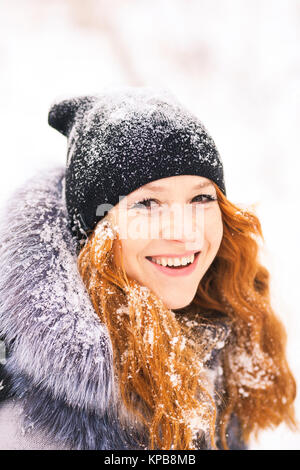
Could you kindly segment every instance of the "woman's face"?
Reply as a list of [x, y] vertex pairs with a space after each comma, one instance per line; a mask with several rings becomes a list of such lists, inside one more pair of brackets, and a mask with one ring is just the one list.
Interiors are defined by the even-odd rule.
[[[203, 177], [191, 175], [181, 175], [160, 179], [146, 184], [122, 199], [109, 213], [113, 221], [118, 227], [121, 243], [125, 270], [128, 277], [137, 281], [142, 285], [147, 287], [162, 299], [167, 308], [174, 309], [182, 308], [190, 304], [196, 294], [197, 288], [202, 278], [214, 259], [220, 246], [223, 234], [223, 228], [221, 212], [218, 203], [215, 187], [209, 179]], [[115, 251], [116, 261], [120, 266], [120, 251], [117, 245]]]

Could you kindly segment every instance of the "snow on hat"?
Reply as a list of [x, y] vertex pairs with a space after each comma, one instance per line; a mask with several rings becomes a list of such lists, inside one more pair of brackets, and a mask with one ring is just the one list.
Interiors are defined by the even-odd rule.
[[210, 179], [226, 194], [222, 161], [215, 144], [200, 120], [180, 104], [172, 93], [163, 88], [141, 87], [125, 87], [97, 95], [81, 96], [62, 100], [53, 104], [49, 110], [48, 123], [68, 138], [68, 144], [65, 180], [65, 193], [67, 209], [70, 220], [70, 228], [79, 240], [87, 236], [104, 216], [102, 207], [113, 207], [125, 196], [142, 186], [154, 180], [177, 175], [197, 175]]

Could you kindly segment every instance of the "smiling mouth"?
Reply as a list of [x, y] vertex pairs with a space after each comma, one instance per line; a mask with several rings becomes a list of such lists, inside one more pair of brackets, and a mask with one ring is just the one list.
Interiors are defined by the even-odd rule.
[[153, 264], [159, 267], [167, 269], [176, 270], [185, 270], [190, 266], [194, 265], [200, 253], [200, 251], [194, 254], [194, 259], [192, 263], [187, 263], [186, 265], [174, 266], [170, 266], [168, 265], [164, 266], [153, 261], [150, 256], [146, 256], [146, 259], [150, 261]]

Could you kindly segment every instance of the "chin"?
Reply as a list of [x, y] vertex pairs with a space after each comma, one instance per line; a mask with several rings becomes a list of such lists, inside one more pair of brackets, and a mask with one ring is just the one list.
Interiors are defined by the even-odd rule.
[[165, 306], [169, 309], [172, 310], [176, 310], [181, 309], [188, 306], [192, 301], [193, 299], [193, 297], [186, 299], [178, 299], [177, 301], [173, 299], [172, 300], [164, 301]]

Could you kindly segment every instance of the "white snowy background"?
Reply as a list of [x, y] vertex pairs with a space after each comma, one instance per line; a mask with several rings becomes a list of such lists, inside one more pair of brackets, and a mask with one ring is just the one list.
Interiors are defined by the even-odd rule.
[[[223, 158], [228, 197], [235, 203], [246, 205], [254, 203], [262, 224], [265, 241], [262, 259], [270, 271], [273, 307], [286, 326], [288, 338], [287, 353], [290, 365], [298, 384], [300, 377], [300, 361], [298, 343], [300, 332], [299, 285], [299, 197], [298, 193], [300, 173], [299, 133], [300, 123], [300, 0], [24, 0], [0, 0], [0, 106], [1, 148], [0, 197], [1, 206], [15, 188], [40, 169], [55, 165], [65, 165], [67, 139], [47, 125], [48, 108], [54, 100], [75, 95], [101, 92], [103, 87], [129, 85], [150, 85], [167, 87], [202, 120], [212, 135]], [[259, 440], [252, 442], [251, 449], [300, 449], [300, 434], [291, 432], [284, 424], [275, 429], [261, 432]], [[296, 408], [298, 420], [300, 404], [297, 395]]]

